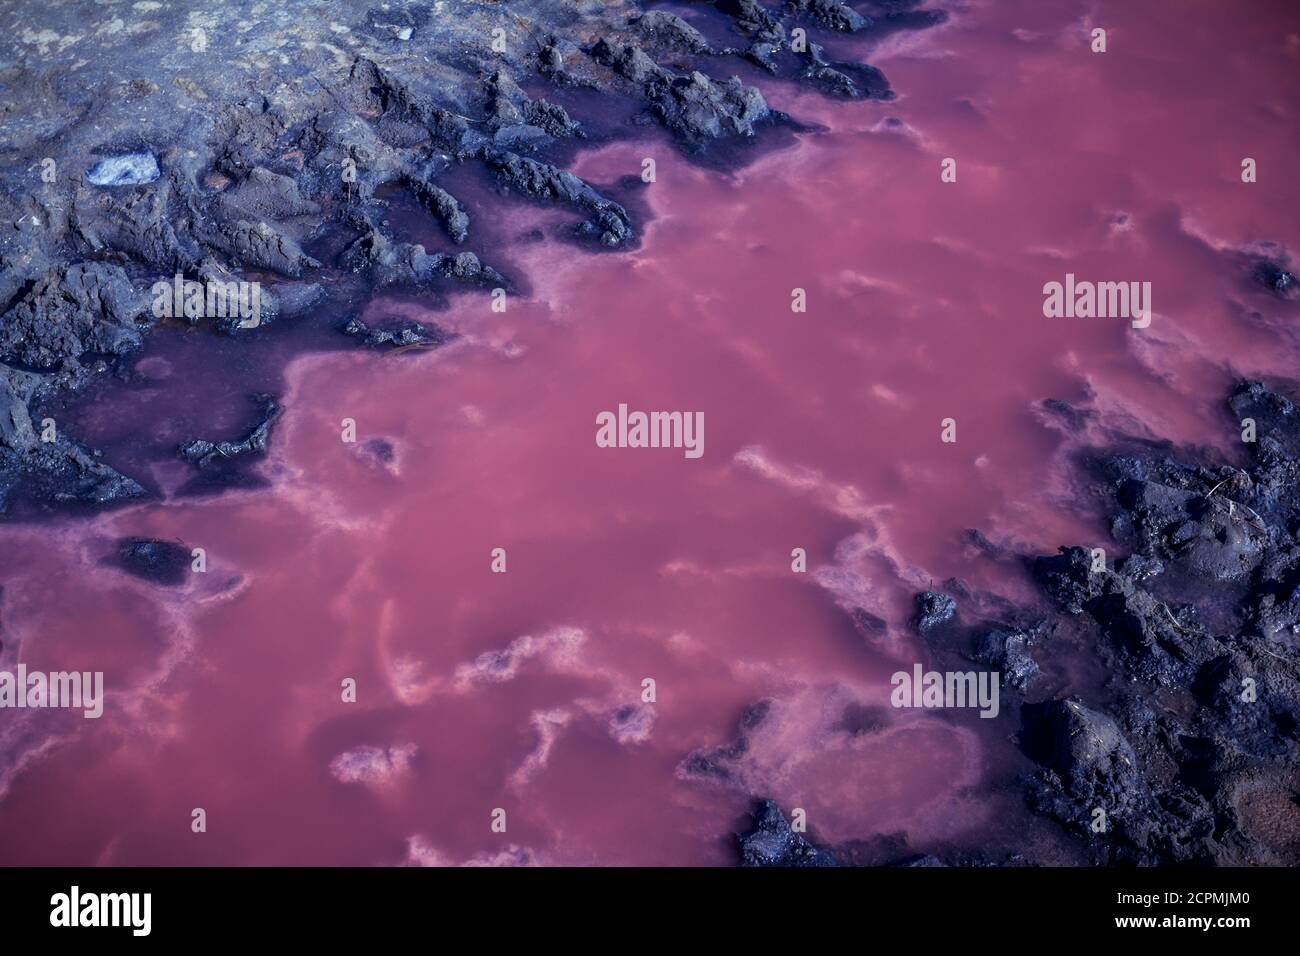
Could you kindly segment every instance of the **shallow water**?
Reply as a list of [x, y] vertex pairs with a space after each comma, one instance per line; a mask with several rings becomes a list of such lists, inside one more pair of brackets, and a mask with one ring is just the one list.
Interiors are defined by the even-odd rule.
[[[928, 658], [909, 625], [914, 593], [950, 577], [1023, 601], [1032, 593], [1017, 573], [962, 546], [965, 528], [1031, 552], [1107, 541], [1102, 525], [1071, 493], [1070, 436], [1037, 406], [1050, 396], [1092, 411], [1084, 440], [1127, 434], [1233, 449], [1234, 427], [1221, 402], [1234, 375], [1295, 373], [1294, 307], [1253, 288], [1237, 250], [1264, 238], [1300, 249], [1287, 157], [1295, 156], [1300, 23], [1283, 3], [1236, 12], [1215, 4], [1113, 5], [1025, 2], [955, 5], [948, 26], [886, 37], [872, 54], [901, 95], [894, 103], [837, 104], [777, 83], [764, 89], [773, 105], [827, 128], [728, 177], [692, 165], [656, 141], [616, 144], [582, 156], [575, 171], [596, 184], [616, 181], [655, 156], [658, 180], [643, 194], [655, 216], [638, 251], [590, 257], [550, 242], [511, 249], [532, 293], [494, 314], [483, 295], [456, 297], [449, 312], [427, 313], [409, 298], [371, 301], [366, 318], [402, 313], [455, 328], [463, 338], [436, 353], [330, 353], [299, 358], [287, 373], [286, 411], [261, 470], [270, 488], [0, 529], [0, 666], [105, 671], [110, 694], [104, 719], [4, 711], [0, 859], [7, 863], [730, 863], [751, 795], [806, 809], [814, 837], [837, 844], [901, 835], [909, 847], [1063, 848], [996, 785], [1020, 766], [1007, 721], [888, 709], [889, 674]], [[1082, 279], [1151, 281], [1155, 318], [1140, 331], [1123, 319], [1045, 319], [1042, 286], [1070, 272]], [[99, 564], [116, 535], [172, 537], [208, 551], [208, 573], [166, 592]], [[618, 408], [704, 412], [706, 450], [597, 448], [595, 415]], [[747, 706], [767, 698], [772, 709], [722, 779], [691, 779], [680, 767], [692, 751], [728, 745]], [[889, 633], [868, 643], [845, 612], [859, 606], [886, 619]], [[521, 207], [494, 230], [513, 235], [560, 215]], [[87, 413], [81, 434], [109, 441], [113, 422]], [[176, 391], [203, 394], [174, 350]], [[1091, 26], [1108, 28], [1108, 53], [1087, 50]], [[1260, 182], [1240, 183], [1241, 157], [1258, 160]], [[207, 810], [208, 832], [191, 833], [192, 808]], [[808, 573], [791, 572], [794, 547], [807, 549]], [[957, 159], [957, 183], [940, 181], [943, 158]], [[342, 679], [357, 680], [358, 702], [340, 701]], [[941, 420], [956, 419], [957, 442], [940, 442]], [[807, 313], [791, 312], [792, 289], [806, 289]], [[491, 572], [492, 549], [506, 549], [507, 573]], [[657, 701], [641, 705], [643, 679], [656, 681]], [[341, 441], [342, 420], [355, 419], [358, 442]], [[490, 830], [493, 809], [506, 810], [506, 833]], [[247, 412], [229, 388], [230, 422]]]

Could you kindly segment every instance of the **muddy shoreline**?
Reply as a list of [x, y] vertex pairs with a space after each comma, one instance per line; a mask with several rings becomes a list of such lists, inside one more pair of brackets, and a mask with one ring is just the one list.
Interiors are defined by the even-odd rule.
[[[378, 292], [417, 297], [424, 307], [528, 295], [529, 279], [510, 259], [520, 242], [570, 243], [584, 255], [635, 247], [647, 216], [638, 176], [596, 185], [565, 170], [585, 148], [648, 133], [721, 175], [808, 127], [768, 106], [758, 88], [767, 76], [833, 97], [889, 100], [889, 80], [867, 64], [835, 61], [824, 50], [943, 22], [943, 14], [909, 3], [806, 2], [767, 7], [747, 1], [703, 4], [702, 31], [663, 4], [536, 5], [535, 19], [511, 14], [502, 51], [492, 47], [498, 5], [466, 2], [450, 28], [414, 3], [349, 15], [350, 23], [305, 16], [291, 31], [305, 60], [261, 49], [252, 81], [205, 60], [236, 24], [176, 19], [138, 35], [167, 34], [169, 79], [136, 76], [97, 123], [99, 106], [67, 94], [76, 48], [45, 47], [42, 68], [6, 72], [5, 164], [33, 172], [33, 189], [0, 195], [12, 231], [0, 243], [0, 512], [8, 522], [37, 522], [47, 514], [262, 485], [255, 465], [275, 438], [283, 365], [304, 352], [349, 348], [414, 353], [454, 342], [454, 333], [398, 316], [362, 321], [362, 307]], [[1106, 518], [1114, 541], [1067, 545], [1054, 557], [992, 545], [997, 529], [972, 531], [972, 553], [1036, 580], [1043, 602], [1021, 607], [953, 580], [917, 595], [916, 629], [937, 667], [992, 667], [1004, 675], [1002, 717], [1022, 773], [996, 782], [1064, 833], [1081, 860], [1098, 865], [1294, 865], [1300, 858], [1297, 642], [1300, 594], [1300, 417], [1295, 383], [1241, 381], [1223, 401], [1222, 433], [1256, 425], [1239, 458], [1114, 437], [1077, 455], [1078, 507]], [[915, 852], [902, 840], [864, 846], [824, 845], [791, 831], [781, 808], [759, 792], [753, 826], [735, 839], [745, 865], [1026, 865], [1061, 862], [1019, 853]], [[206, 316], [157, 319], [145, 290], [174, 273], [199, 282], [259, 279], [266, 293], [265, 321], [252, 330]], [[220, 394], [187, 389], [174, 426], [147, 434], [127, 416], [98, 451], [77, 438], [131, 394], [135, 417], [195, 368], [229, 371]], [[161, 587], [183, 579], [189, 552], [181, 543], [125, 538], [105, 560]], [[1241, 260], [1242, 283], [1290, 306], [1297, 291], [1285, 249], [1261, 246]], [[767, 714], [759, 701], [744, 713], [730, 745], [684, 757], [681, 774], [723, 779]], [[523, 201], [560, 210], [563, 221], [516, 236], [492, 212]], [[109, 30], [97, 57], [124, 70], [138, 40], [113, 41], [136, 25]], [[1057, 677], [1077, 657], [1099, 662], [1105, 676], [1086, 686], [1064, 686]], [[164, 457], [192, 472], [172, 493], [147, 474]], [[1046, 395], [1045, 411], [1080, 432], [1088, 414]], [[868, 644], [885, 623], [863, 607], [852, 618]], [[793, 29], [806, 27], [814, 42], [806, 53], [790, 49]], [[38, 172], [47, 157], [61, 173], [43, 183]], [[121, 164], [122, 157], [147, 155], [157, 166]], [[65, 112], [53, 120], [39, 107], [54, 100]]]

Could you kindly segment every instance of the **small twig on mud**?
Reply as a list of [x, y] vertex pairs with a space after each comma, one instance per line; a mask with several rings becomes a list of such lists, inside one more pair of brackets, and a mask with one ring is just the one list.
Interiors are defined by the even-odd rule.
[[1263, 646], [1259, 646], [1257, 649], [1286, 663], [1294, 666], [1296, 662], [1289, 658], [1284, 657], [1269, 650]]
[[1249, 475], [1244, 470], [1239, 470], [1218, 482], [1210, 491], [1206, 493], [1205, 497], [1208, 498], [1214, 495], [1220, 487], [1227, 483], [1244, 477], [1249, 479]]
[[1189, 634], [1200, 635], [1199, 631], [1193, 630], [1186, 627], [1179, 622], [1172, 613], [1171, 609], [1164, 602], [1160, 602], [1159, 606], [1164, 609], [1172, 624], [1179, 630]]

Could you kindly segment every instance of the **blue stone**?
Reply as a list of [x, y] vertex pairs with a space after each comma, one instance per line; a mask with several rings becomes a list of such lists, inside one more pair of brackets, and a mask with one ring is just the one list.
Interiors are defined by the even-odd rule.
[[155, 158], [150, 152], [128, 154], [106, 158], [102, 160], [86, 175], [90, 183], [97, 186], [121, 186], [138, 185], [155, 181], [159, 178], [160, 172]]

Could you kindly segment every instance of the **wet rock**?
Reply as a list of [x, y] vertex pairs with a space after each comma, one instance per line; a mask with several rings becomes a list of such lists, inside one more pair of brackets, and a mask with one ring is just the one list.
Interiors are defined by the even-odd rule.
[[618, 204], [606, 198], [578, 177], [555, 166], [507, 151], [488, 149], [483, 154], [485, 162], [504, 184], [530, 197], [573, 206], [594, 215], [579, 227], [579, 233], [596, 239], [604, 246], [613, 247], [621, 245], [633, 238], [634, 232], [626, 210]]
[[800, 77], [805, 81], [820, 89], [824, 94], [845, 99], [857, 99], [870, 98], [886, 100], [894, 98], [894, 94], [885, 76], [879, 69], [863, 64], [849, 64], [832, 62], [819, 44], [809, 43], [808, 48], [801, 56], [803, 67]]
[[602, 38], [591, 49], [592, 58], [606, 66], [636, 89], [662, 124], [674, 134], [686, 149], [696, 151], [717, 140], [730, 137], [754, 137], [758, 123], [776, 118], [759, 91], [742, 83], [737, 76], [720, 83], [697, 70], [685, 76], [675, 74], [658, 65], [638, 47], [628, 44], [621, 45]]
[[769, 799], [759, 799], [752, 810], [753, 830], [737, 835], [743, 867], [834, 867], [840, 864], [828, 851], [812, 844], [800, 834], [794, 832], [777, 803]]
[[1081, 614], [1085, 605], [1100, 592], [1100, 580], [1093, 578], [1091, 554], [1082, 547], [1061, 547], [1058, 555], [1036, 557], [1032, 563], [1033, 572], [1040, 585], [1057, 606], [1071, 614]]
[[940, 592], [928, 591], [916, 595], [917, 611], [915, 623], [921, 634], [928, 634], [951, 622], [957, 614], [957, 602], [950, 596]]
[[[1063, 548], [1058, 556], [1036, 558], [1033, 568], [1040, 584], [1061, 609], [1071, 614], [1087, 614], [1098, 624], [1109, 648], [1143, 679], [1157, 684], [1172, 685], [1186, 682], [1199, 666], [1218, 651], [1220, 643], [1202, 631], [1188, 606], [1176, 609], [1147, 591], [1139, 583], [1153, 569], [1141, 560], [1124, 562], [1117, 573], [1103, 570], [1093, 571], [1090, 553], [1081, 548]], [[1184, 559], [1195, 565], [1195, 559]]]
[[177, 586], [184, 583], [188, 574], [191, 560], [190, 549], [178, 542], [138, 537], [131, 537], [120, 540], [113, 560], [118, 566], [137, 577], [163, 586]]
[[1257, 757], [1286, 758], [1294, 748], [1295, 730], [1300, 710], [1295, 699], [1295, 680], [1279, 673], [1267, 675], [1244, 656], [1226, 653], [1207, 662], [1197, 676], [1192, 688], [1196, 699], [1206, 710], [1200, 717], [1201, 732], [1224, 737], [1243, 753]]
[[[1234, 419], [1254, 418], [1259, 432], [1247, 468], [1201, 463], [1203, 454], [1190, 450], [1175, 457], [1154, 446], [1112, 450], [1091, 459], [1111, 510], [1115, 534], [1136, 550], [1101, 567], [1084, 548], [1062, 548], [1060, 554], [1031, 562], [1035, 577], [1056, 606], [1095, 639], [1095, 651], [1108, 678], [1104, 707], [1086, 707], [1075, 699], [1026, 705], [1022, 712], [1024, 750], [1044, 767], [1029, 788], [1031, 806], [1067, 825], [1099, 863], [1236, 865], [1295, 863], [1300, 845], [1296, 825], [1260, 808], [1295, 805], [1294, 767], [1300, 755], [1300, 684], [1294, 663], [1294, 639], [1300, 624], [1300, 501], [1295, 490], [1300, 442], [1300, 412], [1283, 387], [1241, 381], [1227, 398]], [[1108, 814], [1109, 825], [1097, 830], [1089, 816], [1099, 807]], [[1040, 642], [1035, 656], [1052, 658], [1055, 641]], [[1217, 621], [1227, 633], [1217, 636], [1204, 621]]]
[[194, 439], [182, 445], [178, 452], [180, 457], [201, 469], [205, 469], [219, 462], [225, 462], [248, 456], [265, 454], [273, 426], [283, 413], [283, 409], [275, 397], [267, 394], [259, 394], [252, 397], [252, 401], [259, 407], [258, 420], [251, 430], [240, 440], [214, 442], [203, 439]]
[[438, 347], [454, 339], [456, 335], [436, 326], [430, 326], [407, 319], [400, 319], [376, 326], [369, 326], [357, 317], [348, 321], [342, 330], [344, 334], [357, 338], [368, 347], [375, 348], [423, 345]]
[[1261, 463], [1266, 469], [1285, 463], [1276, 459], [1293, 459], [1300, 456], [1300, 408], [1287, 396], [1259, 381], [1242, 381], [1235, 386], [1228, 399], [1228, 405], [1235, 418], [1239, 421], [1249, 418], [1256, 422], [1256, 446], [1252, 451], [1256, 457], [1264, 459]]
[[461, 281], [505, 287], [506, 283], [500, 273], [485, 265], [471, 251], [457, 254], [427, 253], [423, 245], [393, 242], [376, 229], [353, 243], [344, 253], [341, 260], [344, 266], [367, 276], [371, 284], [379, 288], [428, 285], [440, 278], [451, 278]]
[[911, 9], [919, 5], [919, 0], [873, 0], [874, 14], [873, 32], [878, 34], [900, 30], [913, 30], [931, 27], [946, 22], [948, 15], [944, 10], [923, 10]]
[[502, 70], [495, 70], [486, 82], [490, 122], [496, 131], [495, 144], [502, 147], [509, 141], [521, 143], [532, 141], [537, 148], [544, 148], [554, 139], [584, 136], [581, 125], [572, 119], [563, 106], [528, 97], [510, 75]]
[[453, 195], [430, 181], [417, 177], [409, 177], [407, 182], [411, 191], [421, 203], [440, 223], [450, 238], [457, 243], [462, 243], [468, 238], [470, 221], [467, 213], [459, 202]]
[[523, 114], [526, 124], [541, 130], [550, 136], [558, 139], [567, 137], [584, 138], [585, 134], [581, 124], [570, 116], [564, 107], [544, 100], [529, 100], [524, 103]]

